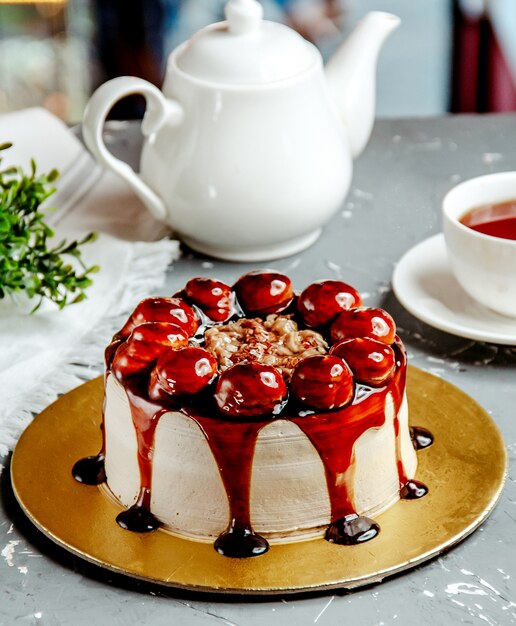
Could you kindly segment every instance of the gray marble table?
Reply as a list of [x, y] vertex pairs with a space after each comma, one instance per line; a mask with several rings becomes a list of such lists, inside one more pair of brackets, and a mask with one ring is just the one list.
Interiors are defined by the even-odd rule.
[[[344, 279], [366, 294], [366, 304], [383, 306], [395, 316], [412, 364], [454, 383], [484, 406], [501, 428], [509, 451], [509, 475], [499, 506], [479, 530], [446, 554], [384, 582], [351, 592], [338, 591], [292, 597], [238, 598], [180, 592], [117, 576], [88, 564], [52, 544], [24, 518], [13, 498], [8, 473], [9, 458], [0, 459], [4, 469], [0, 479], [0, 625], [117, 624], [128, 626], [134, 624], [255, 625], [312, 624], [334, 626], [350, 623], [359, 626], [443, 625], [463, 623], [484, 626], [516, 624], [516, 349], [470, 341], [434, 330], [406, 313], [391, 292], [390, 279], [397, 260], [409, 248], [440, 230], [439, 208], [442, 195], [459, 180], [494, 171], [516, 169], [516, 115], [495, 116], [377, 121], [369, 147], [356, 163], [352, 187], [344, 205], [314, 246], [300, 255], [266, 264], [290, 274], [297, 289], [323, 277]], [[175, 291], [194, 275], [216, 276], [230, 283], [251, 267], [205, 259], [188, 252], [169, 271], [163, 295]], [[130, 127], [119, 140], [125, 152], [136, 145], [134, 127]]]

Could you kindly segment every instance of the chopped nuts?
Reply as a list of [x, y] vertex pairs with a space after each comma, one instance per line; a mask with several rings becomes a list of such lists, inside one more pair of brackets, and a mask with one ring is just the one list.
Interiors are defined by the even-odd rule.
[[276, 367], [281, 371], [284, 377], [288, 379], [298, 361], [308, 356], [327, 353], [327, 345], [323, 337], [318, 333], [312, 330], [299, 330], [296, 322], [289, 316], [270, 314], [264, 321], [260, 319], [243, 319], [221, 326], [215, 326], [208, 329], [205, 333], [205, 349], [212, 353], [218, 361], [220, 369], [225, 369], [237, 363], [246, 362], [257, 362]]

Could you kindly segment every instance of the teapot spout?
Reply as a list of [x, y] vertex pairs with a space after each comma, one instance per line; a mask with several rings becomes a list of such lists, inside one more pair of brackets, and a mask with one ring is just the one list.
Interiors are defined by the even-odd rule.
[[329, 89], [348, 134], [351, 152], [354, 158], [361, 153], [368, 141], [374, 122], [376, 98], [376, 70], [378, 54], [388, 35], [400, 25], [400, 19], [393, 14], [382, 12], [372, 12], [367, 14], [327, 63], [325, 71]]

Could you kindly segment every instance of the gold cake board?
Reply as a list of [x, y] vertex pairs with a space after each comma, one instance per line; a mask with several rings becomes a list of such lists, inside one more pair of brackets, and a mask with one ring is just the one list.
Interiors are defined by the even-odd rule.
[[430, 494], [419, 500], [401, 501], [376, 518], [381, 527], [380, 535], [368, 543], [352, 546], [337, 546], [322, 539], [272, 546], [264, 556], [246, 559], [231, 559], [219, 555], [210, 544], [187, 540], [161, 531], [143, 535], [123, 530], [114, 520], [121, 508], [97, 488], [79, 484], [72, 478], [71, 467], [80, 457], [97, 454], [99, 446], [103, 383], [101, 377], [89, 382], [63, 396], [39, 415], [20, 438], [12, 458], [11, 473], [14, 492], [24, 512], [43, 533], [65, 549], [101, 567], [139, 579], [190, 590], [246, 594], [281, 593], [355, 587], [380, 581], [385, 577], [415, 566], [445, 551], [474, 531], [488, 516], [499, 498], [505, 477], [507, 458], [503, 439], [493, 420], [476, 402], [451, 384], [411, 366], [408, 375], [408, 392], [411, 424], [431, 429], [436, 442], [429, 448], [418, 452], [419, 465], [416, 478], [428, 485]]

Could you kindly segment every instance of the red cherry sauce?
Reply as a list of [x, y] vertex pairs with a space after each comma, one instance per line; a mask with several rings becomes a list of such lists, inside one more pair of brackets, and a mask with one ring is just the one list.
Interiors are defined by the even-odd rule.
[[[102, 443], [100, 452], [95, 456], [91, 456], [80, 459], [74, 465], [72, 469], [72, 475], [78, 482], [89, 485], [98, 485], [106, 481], [105, 464], [105, 436], [104, 419], [106, 398], [104, 395], [102, 413], [103, 418], [101, 423]], [[105, 350], [104, 355], [105, 366], [104, 383], [106, 383], [110, 366], [117, 348], [124, 341], [117, 336], [115, 336], [112, 341]]]
[[135, 504], [117, 516], [116, 521], [123, 528], [136, 532], [151, 532], [159, 527], [160, 523], [150, 511], [151, 507], [152, 459], [155, 433], [160, 417], [168, 410], [146, 399], [136, 389], [128, 387], [126, 391], [130, 407], [132, 419], [136, 434], [138, 457], [137, 455], [140, 478], [140, 489]]
[[215, 549], [222, 555], [237, 558], [261, 555], [268, 550], [268, 542], [252, 529], [250, 513], [250, 487], [255, 445], [259, 432], [269, 421], [261, 421], [235, 422], [226, 427], [219, 419], [196, 415], [190, 415], [196, 421], [206, 438], [219, 469], [229, 503], [230, 517], [228, 528], [219, 536], [214, 545]]
[[[402, 462], [400, 426], [398, 413], [399, 411], [399, 406], [395, 413], [394, 423], [394, 427], [396, 439], [396, 446], [397, 464], [400, 487], [400, 499], [418, 499], [426, 495], [429, 492], [427, 486], [423, 483], [414, 479], [409, 479], [406, 473]], [[406, 377], [406, 369], [402, 367], [403, 371], [401, 375], [404, 380]], [[405, 386], [405, 379], [403, 383], [403, 389]]]
[[477, 207], [469, 211], [460, 218], [460, 222], [466, 226], [480, 233], [500, 238], [512, 240], [516, 240], [516, 199], [493, 204], [488, 204]]

